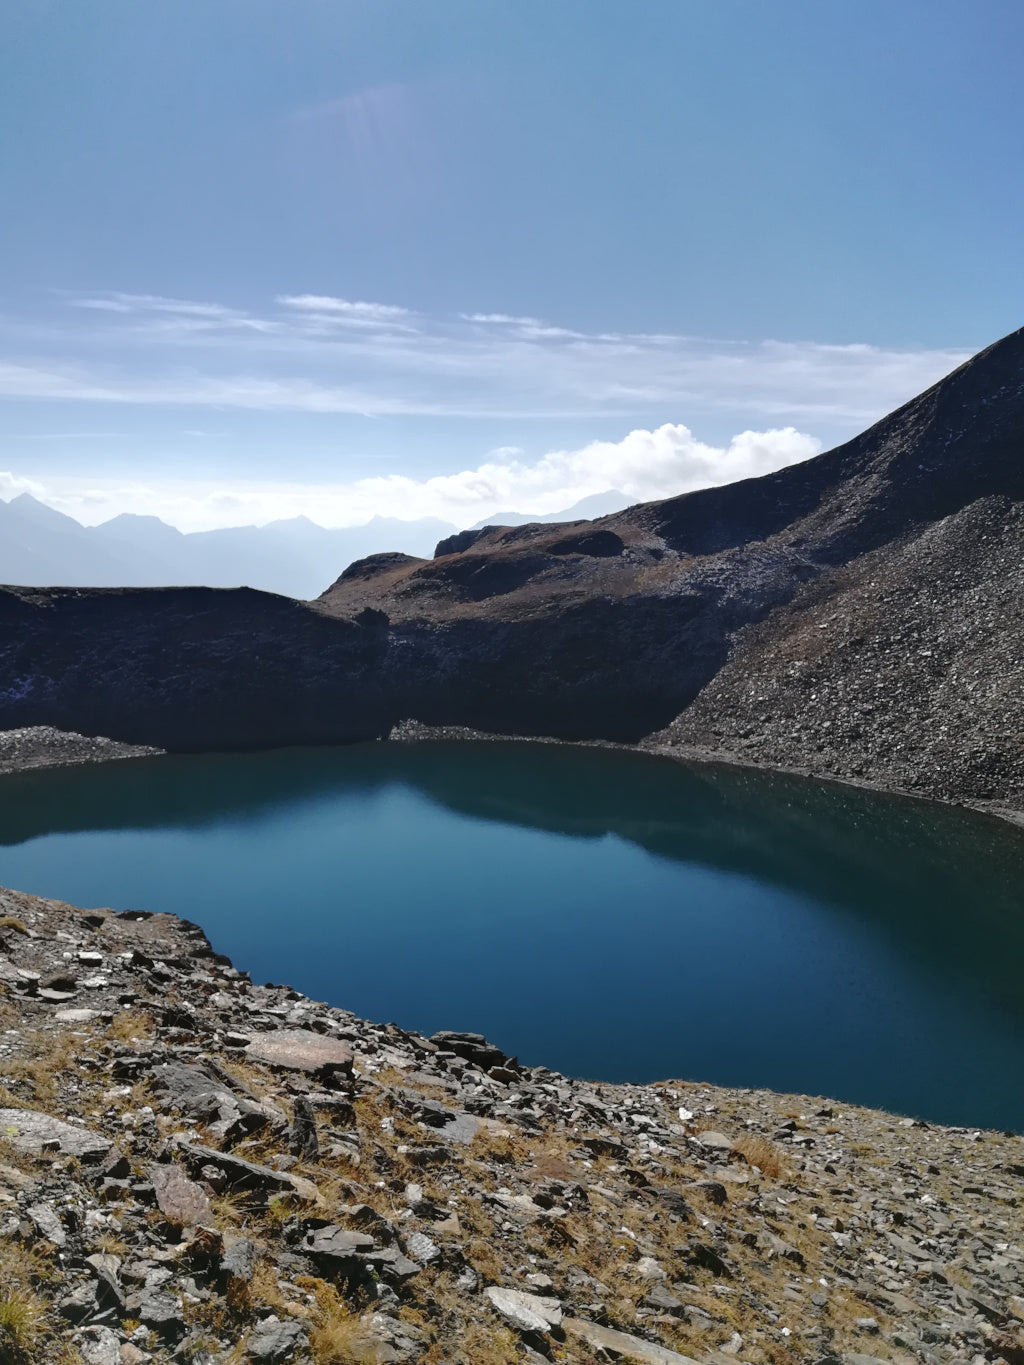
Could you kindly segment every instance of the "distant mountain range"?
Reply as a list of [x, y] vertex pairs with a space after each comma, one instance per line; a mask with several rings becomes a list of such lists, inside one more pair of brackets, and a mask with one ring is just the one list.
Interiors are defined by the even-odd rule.
[[[185, 534], [153, 516], [122, 514], [96, 527], [87, 527], [24, 493], [9, 502], [0, 501], [0, 583], [25, 586], [134, 587], [202, 585], [213, 587], [247, 586], [302, 599], [318, 596], [352, 561], [389, 549], [429, 559], [437, 542], [460, 528], [434, 517], [408, 521], [380, 516], [357, 528], [325, 529], [303, 516], [266, 524]], [[586, 499], [564, 512], [540, 517], [505, 512], [484, 523], [509, 525], [598, 515], [591, 507], [610, 499], [619, 508], [628, 500], [621, 494], [609, 493]]]

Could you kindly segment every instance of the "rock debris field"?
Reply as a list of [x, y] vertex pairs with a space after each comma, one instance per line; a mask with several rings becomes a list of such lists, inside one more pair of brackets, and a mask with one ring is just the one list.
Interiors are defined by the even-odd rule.
[[1024, 1144], [1019, 1136], [939, 1127], [826, 1100], [673, 1081], [652, 1085], [603, 1085], [520, 1064], [476, 1034], [441, 1033], [430, 1039], [311, 1001], [285, 985], [257, 985], [213, 951], [199, 928], [172, 916], [84, 909], [0, 891], [0, 1360], [7, 1365], [140, 1365], [144, 1362], [509, 1365], [513, 1362], [848, 1362], [1024, 1362], [1024, 1252], [1021, 1245]]

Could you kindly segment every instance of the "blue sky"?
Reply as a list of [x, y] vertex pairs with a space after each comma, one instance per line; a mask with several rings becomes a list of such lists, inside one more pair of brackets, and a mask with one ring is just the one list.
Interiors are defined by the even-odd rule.
[[276, 0], [93, 0], [81, 7], [41, 0], [7, 6], [0, 18], [0, 233], [0, 496], [28, 488], [87, 521], [125, 509], [160, 512], [187, 527], [305, 512], [329, 522], [360, 520], [376, 511], [473, 521], [502, 506], [547, 512], [608, 485], [654, 497], [799, 459], [850, 435], [1022, 321], [1024, 181], [1020, 140], [1024, 7], [999, 0], [774, 0]]

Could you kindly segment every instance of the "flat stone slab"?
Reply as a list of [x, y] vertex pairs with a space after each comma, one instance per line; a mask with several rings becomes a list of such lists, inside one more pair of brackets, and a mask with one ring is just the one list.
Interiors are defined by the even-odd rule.
[[562, 1323], [562, 1305], [558, 1299], [530, 1294], [522, 1291], [498, 1287], [488, 1287], [485, 1292], [496, 1311], [518, 1330], [528, 1332], [546, 1332]]
[[0, 1112], [0, 1137], [8, 1140], [19, 1150], [38, 1155], [45, 1150], [53, 1150], [85, 1160], [101, 1158], [113, 1146], [109, 1138], [37, 1111], [3, 1108]]
[[618, 1355], [623, 1355], [644, 1365], [698, 1365], [692, 1358], [626, 1333], [617, 1331], [583, 1320], [564, 1318], [561, 1325], [567, 1333], [577, 1337], [596, 1349], [603, 1349]]
[[247, 1057], [277, 1067], [313, 1074], [325, 1069], [350, 1071], [353, 1063], [353, 1052], [344, 1042], [309, 1030], [291, 1029], [287, 1030], [275, 1030], [253, 1036], [246, 1050]]

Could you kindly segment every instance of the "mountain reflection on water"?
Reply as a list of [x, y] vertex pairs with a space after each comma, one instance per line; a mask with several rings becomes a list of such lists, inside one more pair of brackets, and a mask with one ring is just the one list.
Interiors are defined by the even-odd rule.
[[286, 980], [309, 995], [428, 1032], [444, 1026], [482, 1030], [524, 1060], [612, 1080], [675, 1076], [832, 1095], [946, 1121], [1024, 1127], [1024, 1098], [1015, 1084], [1024, 1051], [1024, 835], [993, 820], [956, 810], [808, 780], [713, 766], [686, 766], [635, 753], [540, 744], [377, 744], [256, 754], [180, 756], [5, 777], [0, 784], [0, 882], [73, 902], [171, 910], [202, 923], [216, 946], [259, 979]]

